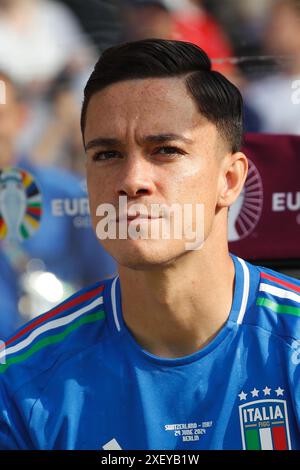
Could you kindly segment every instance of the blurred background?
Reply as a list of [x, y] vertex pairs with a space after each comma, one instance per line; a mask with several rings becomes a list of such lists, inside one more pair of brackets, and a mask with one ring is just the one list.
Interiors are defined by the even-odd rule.
[[250, 171], [243, 193], [230, 211], [229, 238], [231, 251], [257, 264], [262, 264], [300, 278], [300, 0], [29, 0], [0, 0], [0, 338], [5, 338], [26, 321], [52, 307], [80, 288], [114, 274], [117, 266], [97, 241], [90, 225], [85, 178], [85, 158], [80, 135], [79, 118], [84, 85], [99, 55], [107, 47], [126, 41], [152, 37], [180, 39], [194, 43], [203, 48], [212, 59], [214, 69], [222, 72], [240, 88], [245, 102], [245, 136], [244, 149], [250, 160]]

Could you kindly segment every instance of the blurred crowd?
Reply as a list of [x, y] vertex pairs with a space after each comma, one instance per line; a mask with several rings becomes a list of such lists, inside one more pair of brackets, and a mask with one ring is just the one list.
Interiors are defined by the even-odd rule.
[[148, 37], [175, 38], [192, 42], [204, 48], [213, 61], [214, 69], [221, 71], [240, 87], [245, 101], [245, 130], [249, 132], [260, 132], [300, 134], [300, 108], [292, 101], [293, 85], [300, 77], [300, 0], [225, 0], [221, 2], [217, 0], [128, 0], [124, 2], [123, 12], [125, 31], [124, 38], [130, 40]]
[[12, 166], [20, 167], [30, 172], [40, 184], [44, 202], [45, 221], [35, 236], [13, 249], [0, 239], [0, 337], [7, 336], [22, 320], [18, 316], [26, 306], [24, 272], [30, 275], [35, 259], [41, 271], [52, 273], [63, 282], [71, 283], [74, 289], [115, 273], [115, 263], [99, 248], [90, 226], [76, 227], [70, 222], [70, 216], [55, 217], [51, 211], [51, 201], [55, 198], [72, 200], [86, 197], [84, 178], [85, 157], [80, 134], [79, 117], [84, 84], [99, 54], [107, 47], [125, 41], [152, 37], [180, 39], [195, 43], [204, 49], [212, 59], [214, 69], [221, 71], [239, 86], [245, 99], [245, 131], [259, 132], [300, 134], [300, 106], [292, 100], [293, 86], [300, 78], [300, 0], [60, 0], [0, 0], [0, 79], [7, 85], [6, 104], [0, 104], [0, 170]]

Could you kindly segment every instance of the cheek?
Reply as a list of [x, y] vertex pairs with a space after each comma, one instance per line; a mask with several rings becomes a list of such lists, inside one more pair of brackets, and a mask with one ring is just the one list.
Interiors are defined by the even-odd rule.
[[214, 168], [192, 168], [190, 169], [185, 169], [182, 171], [178, 171], [173, 180], [175, 190], [174, 197], [179, 201], [192, 204], [197, 203], [202, 203], [206, 205], [211, 206], [215, 203], [217, 191], [217, 175]]
[[102, 193], [105, 188], [107, 179], [103, 173], [103, 172], [99, 171], [99, 167], [98, 167], [94, 164], [90, 162], [87, 162], [86, 166], [87, 182], [89, 193], [94, 196], [97, 197]]
[[99, 204], [100, 204], [104, 201], [105, 195], [105, 190], [103, 186], [103, 182], [101, 178], [97, 175], [97, 172], [93, 171], [89, 172], [88, 170], [87, 175], [87, 184], [90, 206], [92, 219], [96, 216], [96, 210]]

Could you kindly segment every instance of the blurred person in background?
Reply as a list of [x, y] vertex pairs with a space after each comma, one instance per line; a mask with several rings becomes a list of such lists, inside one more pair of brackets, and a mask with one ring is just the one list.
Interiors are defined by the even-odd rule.
[[79, 23], [76, 18], [68, 8], [62, 4], [51, 0], [0, 0], [0, 69], [8, 73], [17, 84], [23, 87], [28, 105], [28, 118], [24, 127], [18, 136], [19, 148], [31, 155], [33, 149], [39, 142], [40, 134], [44, 132], [51, 118], [49, 104], [44, 98], [51, 88], [57, 77], [66, 70], [70, 76], [73, 84], [80, 90], [88, 75], [94, 59], [94, 49], [87, 37], [83, 32]]
[[[115, 264], [110, 256], [103, 250], [99, 250], [97, 240], [89, 224], [89, 216], [76, 219], [82, 222], [82, 226], [75, 227], [74, 222], [77, 214], [76, 201], [85, 199], [87, 195], [82, 180], [69, 172], [53, 167], [44, 167], [32, 164], [26, 154], [18, 152], [15, 145], [18, 135], [25, 123], [27, 114], [25, 105], [16, 87], [8, 76], [0, 72], [0, 80], [6, 84], [6, 104], [0, 104], [0, 171], [8, 167], [16, 167], [21, 168], [33, 175], [42, 195], [42, 209], [43, 213], [40, 226], [36, 233], [30, 238], [18, 244], [10, 245], [5, 239], [0, 241], [0, 338], [4, 338], [11, 334], [18, 326], [28, 320], [27, 315], [29, 311], [39, 311], [49, 308], [49, 302], [41, 293], [35, 292], [30, 284], [35, 264], [38, 266], [37, 270], [46, 273], [51, 273], [57, 278], [54, 287], [58, 285], [60, 290], [64, 289], [63, 295], [69, 294], [79, 287], [111, 275], [115, 272]], [[57, 216], [52, 209], [54, 201], [60, 201], [61, 214]], [[63, 211], [64, 201], [68, 201], [74, 217]], [[20, 299], [22, 299], [21, 312], [24, 316], [19, 315]], [[51, 284], [47, 288], [51, 295]]]
[[32, 152], [31, 161], [40, 165], [53, 165], [65, 168], [80, 175], [85, 175], [85, 161], [79, 122], [80, 110], [80, 101], [72, 84], [71, 75], [66, 72], [60, 75], [53, 83], [50, 89], [45, 97], [45, 101], [48, 103], [49, 117]]
[[222, 59], [227, 59], [233, 56], [233, 50], [230, 41], [221, 25], [214, 16], [208, 12], [202, 0], [184, 0], [181, 7], [175, 10], [174, 14], [175, 26], [174, 39], [187, 41], [197, 45], [205, 50], [214, 63], [214, 69], [229, 74], [234, 72], [232, 65], [227, 61], [222, 62]]
[[267, 53], [277, 56], [281, 66], [278, 72], [252, 83], [248, 88], [246, 95], [247, 98], [261, 118], [263, 132], [293, 134], [300, 135], [300, 109], [299, 104], [295, 103], [292, 98], [294, 91], [293, 85], [300, 79], [300, 0], [277, 0], [270, 12], [269, 20], [265, 35], [264, 47]]
[[123, 28], [121, 12], [121, 6], [124, 0], [58, 0], [62, 3], [69, 7], [76, 16], [82, 27], [84, 32], [96, 48], [98, 53], [102, 52], [107, 48], [120, 42]]
[[265, 28], [266, 20], [270, 7], [274, 0], [224, 0], [221, 2], [218, 0], [203, 0], [204, 6], [222, 25], [228, 36], [231, 40], [231, 43], [237, 56], [247, 56], [260, 54], [262, 38]]
[[67, 66], [75, 72], [80, 70], [93, 59], [90, 53], [90, 46], [82, 32], [77, 20], [68, 9], [61, 4], [51, 0], [0, 0], [0, 68], [7, 71], [13, 79], [21, 84], [32, 88], [41, 86], [52, 80]]
[[[200, 0], [134, 0], [129, 2], [125, 2], [124, 15], [126, 35], [124, 39], [130, 41], [150, 38], [171, 39], [181, 40], [193, 43], [204, 49], [212, 61], [213, 69], [222, 73], [241, 89], [245, 87], [246, 83], [245, 79], [238, 68], [232, 63], [230, 59], [234, 54], [233, 49], [228, 38], [220, 25], [217, 21], [205, 8], [205, 3]], [[261, 128], [260, 118], [249, 101], [245, 101], [244, 108], [244, 127], [246, 132], [259, 132]]]
[[[230, 43], [221, 27], [215, 19], [206, 10], [202, 5], [201, 0], [135, 0], [132, 2], [126, 2], [125, 11], [124, 11], [127, 24], [127, 40], [150, 38], [173, 39], [182, 40], [193, 43], [204, 49], [211, 59], [223, 59], [232, 56], [232, 49]], [[232, 67], [228, 62], [222, 63], [214, 63], [214, 70], [231, 71]]]

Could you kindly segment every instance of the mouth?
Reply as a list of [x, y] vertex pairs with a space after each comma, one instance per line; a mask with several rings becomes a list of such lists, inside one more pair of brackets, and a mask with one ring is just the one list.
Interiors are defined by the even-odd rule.
[[117, 223], [122, 223], [126, 222], [129, 223], [133, 221], [137, 221], [139, 222], [157, 220], [162, 218], [160, 217], [152, 217], [148, 215], [139, 214], [135, 215], [130, 215], [126, 214], [123, 216], [117, 217], [116, 220]]

